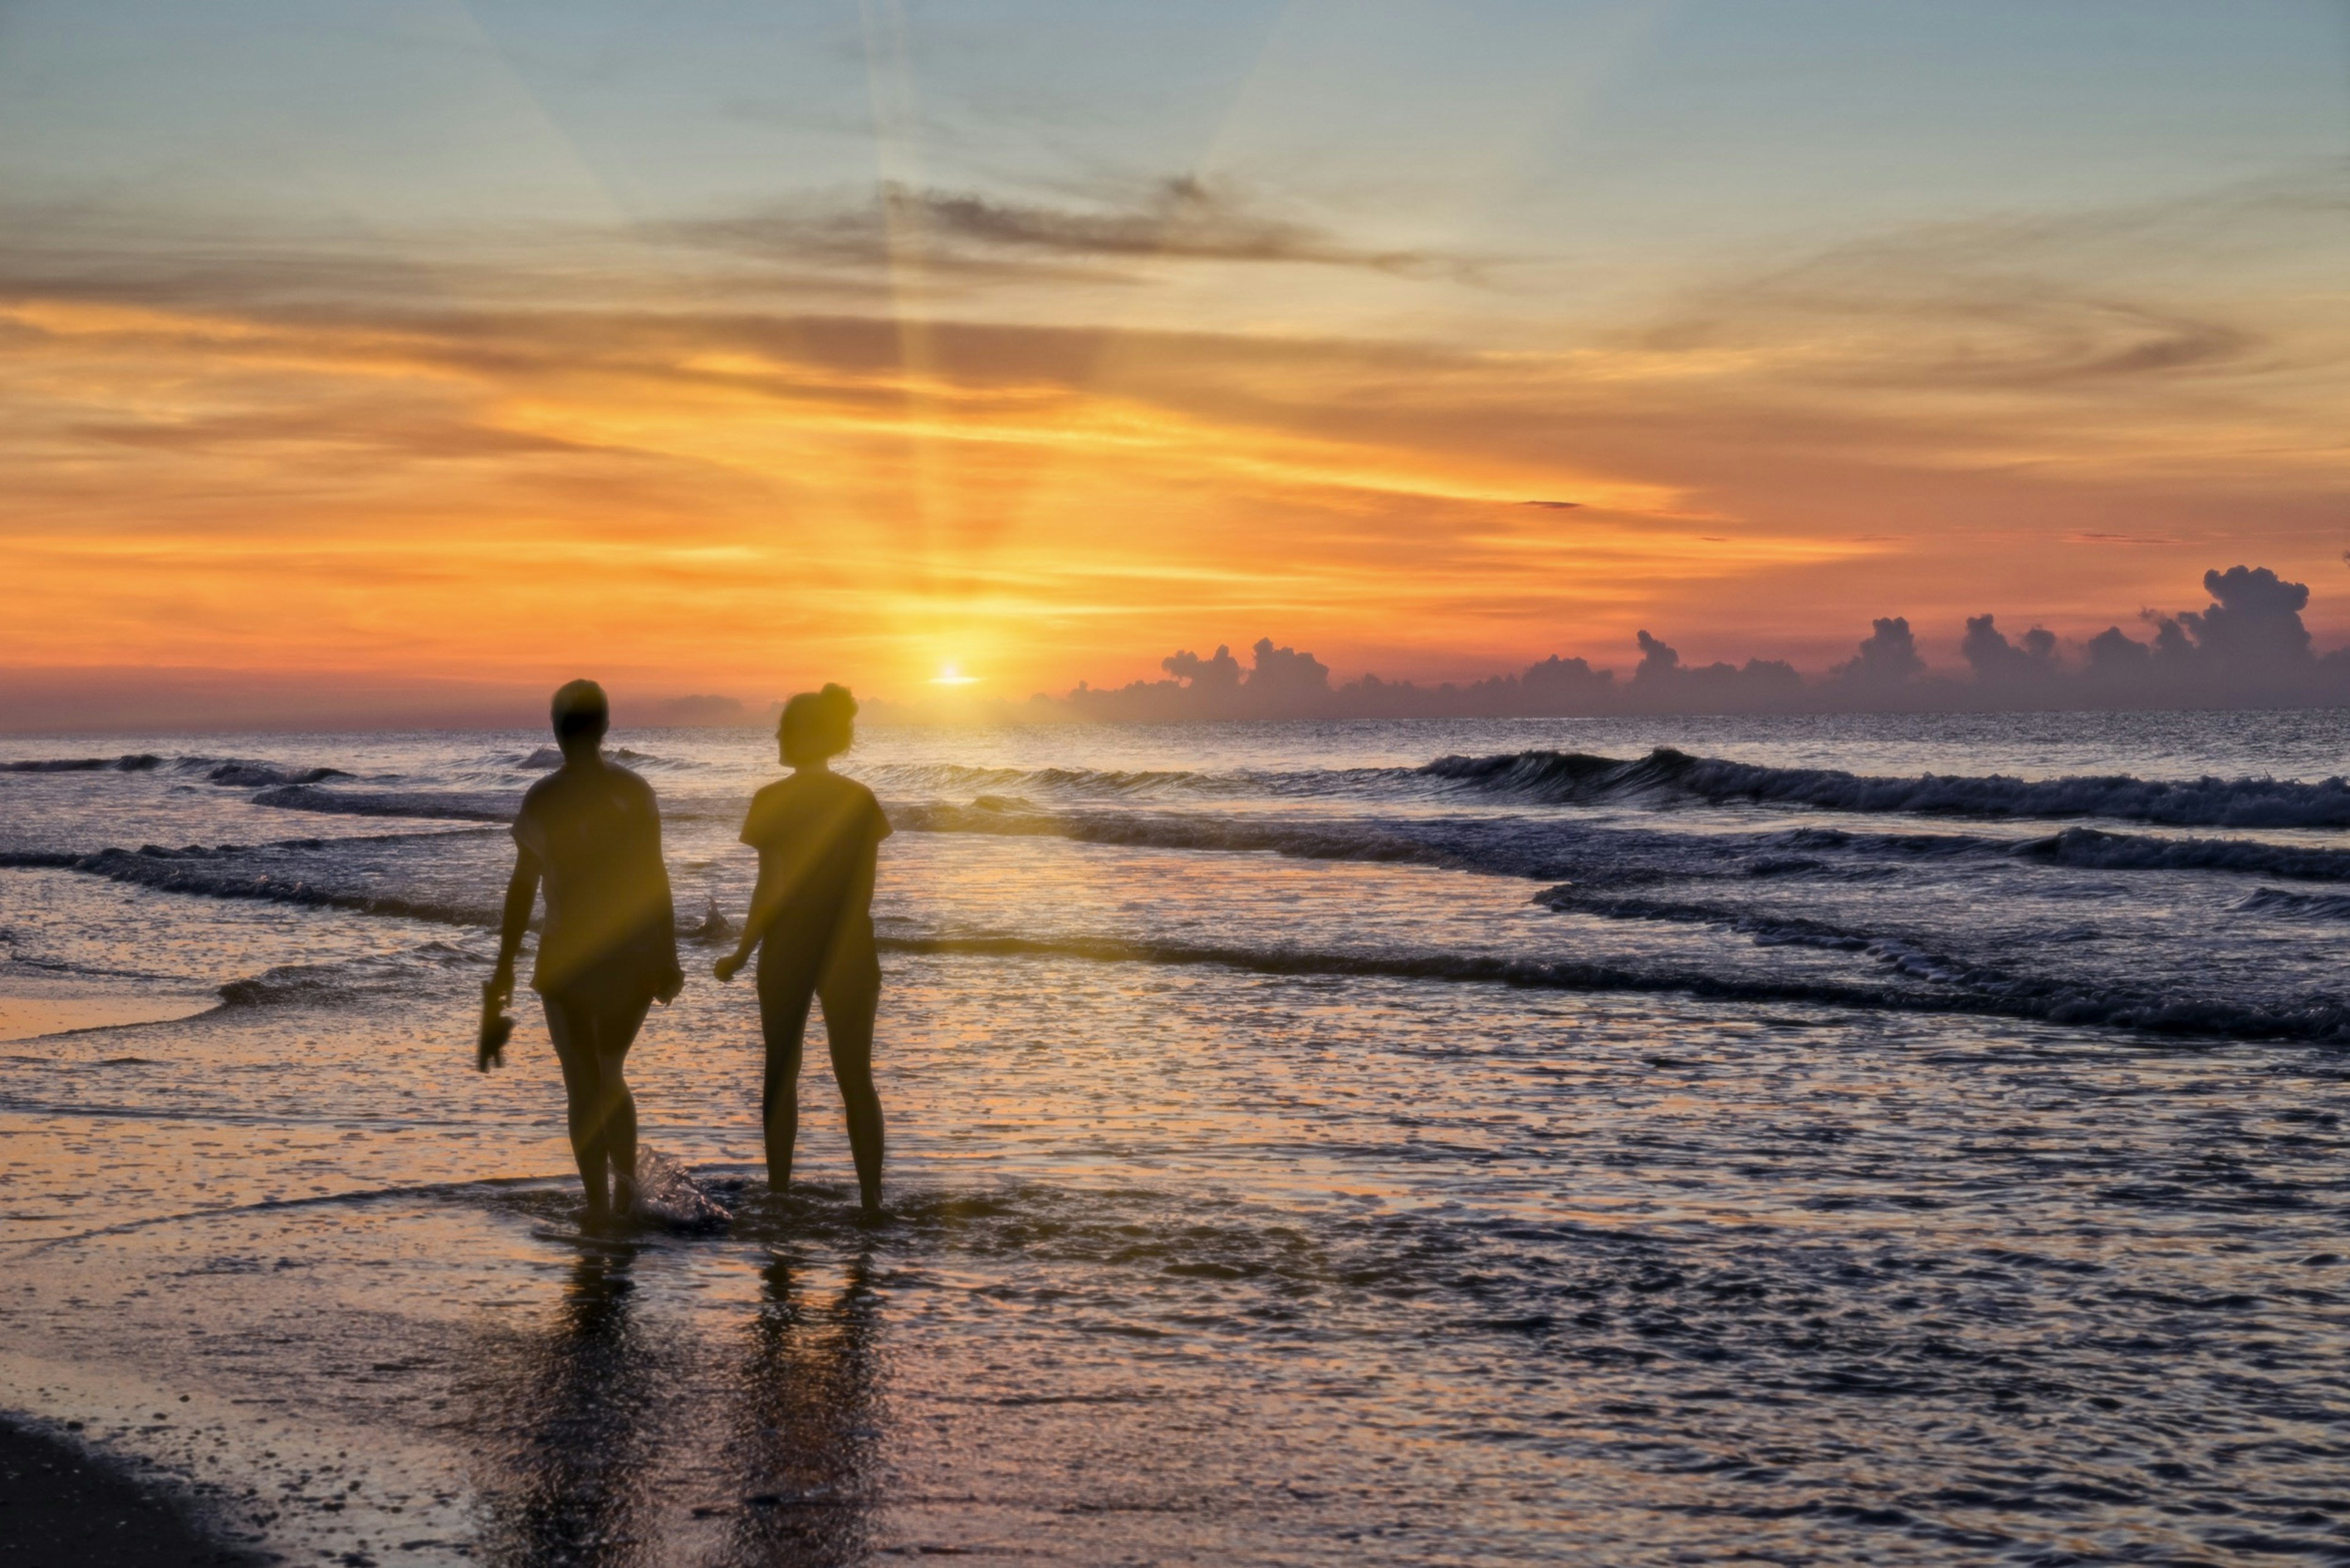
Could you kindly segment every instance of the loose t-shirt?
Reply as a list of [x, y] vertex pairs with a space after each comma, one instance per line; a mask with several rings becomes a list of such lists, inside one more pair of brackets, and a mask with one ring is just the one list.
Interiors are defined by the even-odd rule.
[[531, 982], [538, 992], [619, 1005], [639, 1002], [663, 990], [679, 974], [671, 895], [661, 855], [658, 805], [652, 789], [632, 773], [617, 765], [568, 763], [530, 788], [513, 827], [514, 838], [541, 864], [546, 912]]
[[851, 945], [869, 951], [872, 940], [869, 910], [876, 848], [893, 830], [869, 790], [860, 784], [826, 771], [803, 770], [761, 790], [754, 798], [740, 839], [760, 852], [760, 884], [775, 894], [779, 909], [763, 938], [761, 965], [787, 961], [810, 965], [842, 957]]

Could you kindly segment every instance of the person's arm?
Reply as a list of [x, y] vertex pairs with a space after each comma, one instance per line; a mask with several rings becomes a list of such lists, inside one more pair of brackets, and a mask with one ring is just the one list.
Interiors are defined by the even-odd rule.
[[504, 896], [498, 954], [492, 976], [484, 987], [485, 1001], [493, 999], [500, 1008], [511, 1000], [515, 986], [514, 963], [531, 916], [542, 874], [539, 859], [530, 849], [518, 847], [516, 862]]
[[780, 912], [784, 900], [781, 877], [768, 856], [762, 855], [761, 872], [755, 887], [751, 906], [734, 950], [713, 964], [713, 975], [722, 981], [731, 980], [748, 961]]
[[889, 836], [893, 829], [876, 804], [871, 809], [865, 828], [866, 841], [851, 877], [843, 909], [844, 919], [869, 919], [878, 873], [878, 853], [880, 841]]
[[656, 999], [665, 1006], [673, 1002], [683, 989], [684, 977], [677, 957], [673, 895], [668, 877], [661, 848], [658, 810], [657, 805], [653, 810], [652, 837], [653, 845], [652, 864], [660, 881], [659, 919], [666, 965], [655, 992]]

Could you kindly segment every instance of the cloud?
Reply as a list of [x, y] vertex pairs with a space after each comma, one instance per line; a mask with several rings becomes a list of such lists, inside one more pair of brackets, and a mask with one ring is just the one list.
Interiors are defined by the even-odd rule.
[[774, 261], [881, 269], [911, 263], [967, 279], [1139, 281], [1149, 266], [1176, 262], [1347, 267], [1409, 277], [1469, 277], [1476, 271], [1472, 259], [1408, 247], [1380, 247], [1347, 239], [1324, 224], [1277, 213], [1228, 183], [1182, 174], [1155, 182], [1115, 203], [1076, 208], [884, 182], [868, 202], [844, 205], [788, 204], [756, 213], [672, 223], [654, 232], [672, 243]]
[[1925, 672], [1926, 663], [1918, 653], [1909, 623], [1904, 616], [1874, 619], [1871, 634], [1859, 644], [1854, 659], [1831, 670], [1830, 680], [1856, 692], [1872, 695], [1896, 693]]
[[68, 436], [109, 445], [175, 452], [197, 452], [255, 446], [332, 448], [343, 461], [352, 450], [417, 461], [452, 461], [553, 455], [574, 456], [600, 450], [591, 445], [533, 431], [501, 429], [452, 416], [442, 410], [390, 400], [162, 420], [88, 421], [66, 427]]
[[2339, 343], [2311, 350], [2303, 325], [2259, 302], [2311, 299], [2293, 268], [2340, 251], [2345, 162], [2336, 160], [2291, 172], [2158, 200], [2039, 213], [1995, 213], [1873, 233], [1773, 264], [1724, 273], [1638, 329], [1641, 342], [1666, 352], [1773, 351], [1782, 374], [1804, 383], [1930, 388], [1947, 393], [2015, 391], [2106, 397], [2120, 388], [2181, 385], [2339, 364]]
[[2055, 634], [2036, 626], [2013, 643], [1988, 614], [1967, 618], [1959, 648], [1970, 679], [1930, 675], [1907, 617], [1877, 618], [1852, 657], [1809, 680], [1783, 660], [1684, 665], [1677, 649], [1644, 629], [1635, 635], [1638, 659], [1627, 681], [1581, 659], [1553, 655], [1516, 674], [1430, 687], [1371, 675], [1335, 687], [1320, 659], [1261, 639], [1247, 671], [1221, 645], [1210, 659], [1184, 651], [1161, 661], [1172, 679], [1107, 691], [1081, 686], [1059, 701], [1038, 696], [1030, 716], [1147, 722], [1219, 721], [1250, 718], [1519, 717], [1700, 713], [2272, 706], [2350, 702], [2350, 648], [2319, 656], [2301, 618], [2310, 591], [2264, 567], [2236, 566], [2203, 575], [2212, 603], [2199, 611], [2149, 615], [2155, 636], [2142, 642], [2112, 627], [2087, 640], [2069, 661]]
[[1275, 645], [1268, 637], [1253, 645], [1253, 662], [1245, 670], [1224, 644], [1207, 659], [1183, 649], [1159, 661], [1170, 679], [1155, 682], [1135, 681], [1120, 689], [1097, 690], [1082, 684], [1061, 701], [1069, 716], [1111, 721], [1174, 722], [1194, 719], [1236, 720], [1313, 717], [1328, 711], [1332, 696], [1328, 668], [1308, 653]]
[[1968, 618], [1960, 650], [1978, 685], [1986, 689], [2043, 689], [2058, 676], [2056, 636], [2043, 628], [2035, 627], [2026, 632], [2021, 645], [2013, 644], [1996, 628], [1992, 614]]
[[2204, 611], [2179, 616], [2180, 622], [2192, 630], [2197, 649], [2218, 678], [2241, 682], [2258, 682], [2305, 670], [2312, 666], [2311, 637], [2300, 618], [2311, 597], [2307, 585], [2282, 581], [2269, 567], [2249, 568], [2240, 565], [2224, 572], [2206, 571], [2202, 585], [2216, 602]]
[[1682, 665], [1678, 650], [1642, 629], [1635, 637], [1642, 656], [1631, 679], [1627, 700], [1642, 711], [1772, 711], [1799, 699], [1803, 682], [1793, 667], [1782, 661], [1750, 659], [1741, 668], [1720, 660], [1699, 668]]

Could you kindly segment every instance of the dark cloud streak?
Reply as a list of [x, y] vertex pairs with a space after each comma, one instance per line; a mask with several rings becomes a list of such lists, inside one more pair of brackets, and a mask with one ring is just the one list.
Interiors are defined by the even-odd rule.
[[663, 225], [656, 234], [674, 243], [763, 259], [883, 270], [902, 260], [965, 278], [1020, 281], [1135, 282], [1151, 263], [1202, 263], [1311, 265], [1361, 269], [1403, 276], [1468, 278], [1476, 273], [1473, 260], [1421, 250], [1370, 246], [1349, 241], [1326, 226], [1274, 212], [1229, 185], [1184, 175], [1159, 181], [1118, 204], [1084, 208], [1014, 201], [975, 193], [883, 183], [868, 202], [846, 205], [800, 204]]

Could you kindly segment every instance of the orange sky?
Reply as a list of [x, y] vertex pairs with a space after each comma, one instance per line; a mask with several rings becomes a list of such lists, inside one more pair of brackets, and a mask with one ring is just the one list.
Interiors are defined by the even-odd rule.
[[[1188, 147], [1125, 152], [1181, 177], [1003, 152], [935, 106], [964, 101], [901, 16], [876, 40], [869, 11], [846, 76], [866, 96], [867, 126], [824, 130], [824, 169], [753, 171], [663, 204], [598, 159], [593, 88], [543, 90], [459, 8], [442, 99], [323, 151], [282, 142], [315, 104], [252, 129], [221, 96], [141, 109], [151, 58], [67, 51], [71, 68], [135, 125], [97, 153], [11, 155], [16, 218], [0, 258], [0, 514], [13, 578], [0, 668], [155, 666], [535, 683], [589, 670], [629, 691], [769, 698], [825, 677], [905, 699], [951, 663], [997, 697], [1153, 675], [1163, 653], [1273, 635], [1354, 676], [1473, 677], [1559, 652], [1624, 667], [1642, 627], [1698, 659], [1761, 654], [1814, 669], [1847, 653], [1873, 615], [1907, 614], [1940, 663], [1970, 613], [2082, 637], [2146, 607], [2192, 608], [2200, 571], [2246, 561], [2313, 583], [2320, 643], [2345, 639], [2350, 272], [2341, 127], [2277, 130], [2270, 157], [2151, 158], [2011, 192], [1967, 173], [1920, 197], [1889, 171], [1731, 223], [1723, 171], [1571, 197], [1590, 136], [1503, 127], [1506, 157], [1446, 143], [1380, 187], [1377, 138], [1347, 157], [1295, 146], [1325, 57], [1294, 40], [1300, 7], [1234, 55], [1233, 82]], [[1643, 6], [1592, 7], [1594, 31], [1553, 40], [1562, 64], [1605, 56], [1610, 80], [1675, 68]], [[76, 36], [18, 26], [15, 67]], [[412, 167], [390, 156], [421, 122], [443, 144]], [[282, 167], [223, 169], [266, 130]], [[1832, 125], [1778, 156], [1831, 160]], [[2057, 116], [2042, 131], [2056, 153], [2087, 134]], [[1614, 213], [1620, 232], [1593, 242], [1574, 220]], [[1444, 99], [1399, 111], [1448, 129]]]

